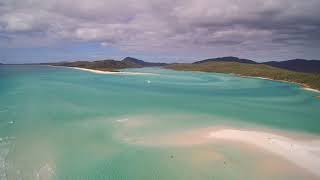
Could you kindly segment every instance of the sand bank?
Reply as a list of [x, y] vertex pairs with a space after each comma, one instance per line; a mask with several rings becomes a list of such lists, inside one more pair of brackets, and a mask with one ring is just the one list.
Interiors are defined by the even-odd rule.
[[69, 68], [79, 70], [90, 72], [98, 74], [103, 74], [120, 75], [158, 75], [160, 74], [151, 73], [135, 72], [123, 72], [125, 71], [121, 72], [109, 71], [104, 71], [91, 69], [83, 68], [75, 67], [59, 66], [55, 66], [53, 67], [58, 67]]
[[251, 131], [231, 129], [223, 129], [221, 130], [213, 131], [209, 133], [208, 137], [211, 139], [221, 139], [225, 140], [238, 142], [256, 146], [256, 147], [261, 148], [284, 158], [300, 167], [305, 169], [320, 177], [320, 140], [300, 141], [296, 140], [283, 136], [271, 133], [260, 132], [256, 131]]
[[68, 67], [66, 68], [70, 68], [78, 70], [86, 71], [99, 74], [118, 74], [119, 72], [106, 71], [96, 70], [84, 68], [74, 67]]
[[307, 171], [319, 177], [320, 177], [320, 138], [317, 136], [313, 136], [305, 134], [298, 134], [286, 132], [282, 133], [280, 131], [258, 130], [246, 130], [224, 127], [209, 127], [207, 128], [193, 129], [186, 131], [184, 131], [152, 135], [145, 137], [133, 138], [135, 137], [127, 137], [125, 141], [136, 144], [152, 146], [183, 146], [185, 147], [218, 142], [236, 144], [241, 144], [248, 145], [254, 148], [258, 148], [282, 158]]
[[75, 67], [71, 67], [69, 68], [80, 70], [86, 71], [99, 74], [107, 74], [122, 75], [157, 75], [159, 74], [150, 73], [134, 72], [118, 72], [106, 71], [96, 70], [83, 68]]
[[232, 73], [232, 74], [240, 77], [249, 78], [261, 79], [265, 80], [269, 80], [276, 81], [276, 80], [270, 78], [255, 76], [247, 76], [239, 74], [236, 74]]

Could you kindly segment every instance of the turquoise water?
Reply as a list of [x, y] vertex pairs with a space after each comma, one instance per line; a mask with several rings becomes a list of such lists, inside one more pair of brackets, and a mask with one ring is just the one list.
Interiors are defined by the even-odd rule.
[[[252, 174], [252, 167], [264, 161], [253, 161], [262, 157], [245, 149], [217, 143], [184, 147], [178, 146], [149, 146], [138, 142], [147, 137], [193, 129], [215, 126], [248, 127], [262, 127], [303, 133], [320, 134], [320, 100], [315, 98], [318, 94], [301, 89], [298, 85], [251, 78], [242, 78], [224, 74], [193, 72], [181, 72], [156, 68], [128, 69], [124, 71], [154, 73], [142, 75], [115, 75], [97, 74], [68, 68], [41, 66], [0, 66], [0, 179], [129, 179], [255, 179], [263, 175], [281, 179], [305, 178], [307, 175], [293, 171], [290, 177], [285, 172], [281, 173]], [[224, 167], [225, 158], [234, 164], [232, 169]]]

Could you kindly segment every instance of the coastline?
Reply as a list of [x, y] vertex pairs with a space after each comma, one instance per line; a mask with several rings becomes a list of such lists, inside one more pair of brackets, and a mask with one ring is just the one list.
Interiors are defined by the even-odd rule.
[[[94, 73], [98, 74], [102, 74], [121, 75], [160, 75], [158, 74], [150, 73], [132, 72], [125, 72], [117, 71], [119, 72], [113, 71], [105, 71], [90, 69], [77, 67], [61, 66], [48, 65], [48, 66], [57, 67], [61, 67], [68, 68], [85, 71]], [[269, 78], [257, 76], [249, 76], [233, 73], [226, 73], [229, 74], [234, 75], [240, 77], [249, 78], [253, 78], [267, 80], [275, 81], [280, 82], [291, 83], [296, 84], [301, 86], [301, 88], [307, 91], [315, 92], [316, 93], [320, 93], [320, 90], [312, 88], [310, 88], [307, 84], [290, 81], [280, 80]], [[320, 98], [320, 96], [316, 96], [319, 98]], [[204, 71], [200, 71], [198, 72], [202, 72]]]
[[[291, 81], [279, 80], [264, 77], [254, 76], [247, 76], [239, 74], [231, 73], [229, 74], [235, 75], [240, 77], [249, 78], [255, 78], [259, 79], [275, 81], [280, 82], [290, 83], [300, 85], [302, 89], [313, 92], [318, 93], [320, 93], [320, 90], [314, 89], [309, 87], [308, 85], [301, 83]], [[99, 74], [118, 74], [135, 75], [157, 75], [152, 73], [148, 73], [130, 72], [120, 72], [105, 71], [89, 69], [85, 68], [73, 67], [68, 67], [70, 68], [91, 72]], [[62, 66], [65, 67], [67, 66]], [[60, 65], [59, 67], [61, 67]]]
[[305, 90], [314, 92], [319, 93], [320, 93], [320, 90], [311, 88], [306, 84], [290, 81], [280, 80], [263, 77], [255, 76], [247, 76], [239, 74], [231, 73], [229, 74], [234, 75], [241, 77], [248, 78], [254, 78], [258, 79], [269, 80], [273, 81], [282, 82], [296, 84], [300, 86], [301, 86], [301, 88]]
[[307, 73], [285, 70], [287, 69], [276, 68], [271, 66], [260, 64], [250, 64], [234, 62], [222, 62], [216, 61], [218, 62], [211, 62], [199, 64], [172, 64], [164, 67], [171, 70], [185, 71], [193, 71], [219, 73], [230, 74], [243, 77], [259, 78], [261, 79], [285, 82], [298, 84], [304, 88], [309, 88], [305, 90], [311, 90], [315, 92], [320, 93], [320, 74], [314, 73]]
[[104, 71], [91, 69], [75, 67], [63, 66], [57, 66], [49, 65], [47, 66], [56, 67], [60, 67], [73, 69], [78, 70], [85, 71], [98, 74], [102, 74], [119, 75], [157, 75], [159, 74], [150, 73], [134, 72], [126, 72], [116, 71], [118, 72], [114, 71]]
[[108, 71], [104, 71], [91, 69], [83, 68], [75, 67], [61, 66], [53, 66], [56, 67], [64, 67], [73, 69], [85, 71], [99, 74], [118, 74], [119, 72]]
[[[316, 89], [314, 89], [310, 88], [306, 86], [302, 88], [305, 90], [310, 91], [318, 93], [320, 93], [320, 91]], [[318, 97], [319, 97], [319, 96], [318, 95]]]

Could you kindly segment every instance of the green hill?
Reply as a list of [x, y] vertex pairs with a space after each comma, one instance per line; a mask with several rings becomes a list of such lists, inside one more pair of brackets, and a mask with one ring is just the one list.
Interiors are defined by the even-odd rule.
[[127, 57], [121, 61], [113, 60], [108, 60], [88, 61], [79, 61], [69, 62], [49, 63], [44, 63], [47, 64], [57, 66], [77, 67], [82, 68], [98, 70], [105, 71], [118, 71], [119, 69], [130, 68], [152, 67], [157, 66], [161, 66], [168, 65], [165, 63], [159, 63], [147, 62], [137, 59], [129, 57]]
[[52, 65], [59, 66], [76, 67], [90, 69], [105, 71], [118, 71], [118, 69], [129, 68], [138, 68], [142, 67], [141, 65], [131, 62], [122, 61], [110, 60], [101, 60], [97, 61], [92, 61], [94, 62], [86, 61], [81, 61], [69, 62], [53, 63], [49, 64]]
[[243, 76], [260, 77], [269, 78], [275, 80], [283, 81], [287, 81], [301, 84], [305, 87], [313, 88], [314, 89], [320, 90], [320, 74], [316, 74], [296, 72], [278, 68], [263, 64], [249, 64], [234, 62], [206, 62], [208, 63], [194, 64], [173, 64], [165, 66], [165, 68], [176, 70], [189, 71], [200, 71], [207, 72], [226, 73], [230, 73]]

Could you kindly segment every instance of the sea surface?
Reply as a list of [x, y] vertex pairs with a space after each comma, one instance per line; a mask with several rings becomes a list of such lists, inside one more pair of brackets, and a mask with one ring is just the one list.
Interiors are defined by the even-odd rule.
[[[299, 134], [320, 135], [320, 99], [314, 98], [320, 94], [304, 90], [299, 85], [252, 78], [244, 78], [225, 74], [175, 71], [158, 68], [126, 69], [127, 72], [142, 72], [147, 74], [98, 74], [69, 68], [44, 66], [2, 65], [0, 69], [0, 180], [14, 180], [18, 179], [29, 180], [45, 179], [64, 180], [98, 180], [102, 179], [119, 180], [148, 180], [159, 179], [164, 180], [260, 179], [312, 179], [314, 176], [272, 154], [244, 145], [236, 145], [219, 142], [176, 144], [172, 142], [167, 144], [149, 137], [161, 137], [170, 134], [211, 127], [221, 126], [237, 128], [261, 128]], [[186, 142], [197, 141], [187, 137]]]

